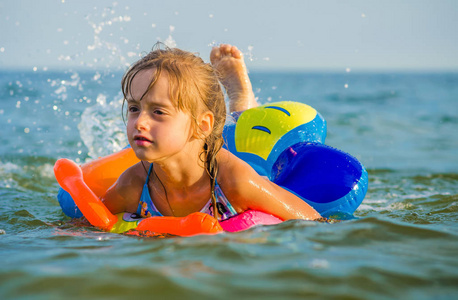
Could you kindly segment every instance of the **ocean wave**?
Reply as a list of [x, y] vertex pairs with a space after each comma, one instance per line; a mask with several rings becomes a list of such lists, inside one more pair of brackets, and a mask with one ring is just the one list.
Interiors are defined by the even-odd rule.
[[366, 93], [356, 93], [352, 92], [344, 93], [338, 92], [340, 93], [332, 93], [326, 96], [327, 100], [335, 102], [358, 103], [372, 103], [381, 104], [385, 103], [390, 100], [399, 98], [402, 96], [395, 91], [388, 90], [382, 91]]

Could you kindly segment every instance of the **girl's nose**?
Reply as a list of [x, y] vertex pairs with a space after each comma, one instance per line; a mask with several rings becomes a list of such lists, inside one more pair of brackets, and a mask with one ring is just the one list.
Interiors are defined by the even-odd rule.
[[138, 117], [136, 123], [136, 128], [139, 130], [149, 130], [150, 126], [150, 119], [147, 113], [143, 111], [138, 115]]

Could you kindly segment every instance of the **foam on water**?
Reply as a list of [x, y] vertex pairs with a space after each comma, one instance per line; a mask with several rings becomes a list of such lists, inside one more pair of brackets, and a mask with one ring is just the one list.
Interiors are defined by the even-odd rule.
[[0, 187], [7, 188], [11, 188], [16, 186], [17, 184], [12, 177], [12, 173], [20, 171], [20, 167], [13, 163], [9, 162], [4, 162], [0, 161]]

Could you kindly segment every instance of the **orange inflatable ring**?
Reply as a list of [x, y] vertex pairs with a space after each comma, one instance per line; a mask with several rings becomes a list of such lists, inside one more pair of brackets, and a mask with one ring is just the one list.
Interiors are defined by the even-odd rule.
[[127, 169], [140, 161], [136, 156], [132, 148], [127, 148], [107, 156], [102, 157], [84, 164], [81, 166], [84, 181], [95, 194], [100, 198], [104, 195], [109, 188], [113, 185], [122, 173]]
[[[85, 177], [83, 181], [83, 170], [75, 163], [67, 159], [59, 159], [54, 166], [54, 172], [57, 180], [61, 187], [71, 195], [78, 207], [87, 219], [92, 225], [107, 231], [117, 233], [121, 233], [133, 230], [140, 232], [156, 234], [168, 234], [180, 236], [190, 236], [198, 234], [214, 234], [224, 231], [216, 219], [205, 213], [197, 212], [184, 217], [154, 217], [139, 219], [134, 219], [130, 218], [131, 213], [122, 213], [114, 215], [107, 209], [98, 196], [85, 182], [86, 178], [91, 178], [94, 174], [90, 172]], [[108, 185], [104, 190], [94, 188], [96, 192], [106, 191], [113, 179], [109, 176], [102, 182]], [[104, 172], [104, 168], [97, 167], [97, 172]], [[118, 168], [116, 171], [111, 170], [107, 173], [120, 172]], [[100, 161], [96, 161], [94, 164], [100, 163]], [[88, 170], [88, 166], [86, 166], [86, 171]], [[90, 182], [94, 186], [94, 182]]]

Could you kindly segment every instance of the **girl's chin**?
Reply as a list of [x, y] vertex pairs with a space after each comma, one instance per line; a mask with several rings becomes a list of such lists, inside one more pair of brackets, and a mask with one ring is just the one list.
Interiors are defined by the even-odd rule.
[[135, 145], [132, 147], [135, 154], [140, 160], [147, 161], [151, 158], [151, 155], [148, 155], [148, 151], [143, 148], [140, 148]]
[[134, 147], [134, 152], [136, 156], [139, 160], [152, 163], [152, 162], [156, 162], [161, 160], [162, 156], [158, 155], [158, 153], [153, 153], [150, 151], [144, 151], [141, 149], [135, 149]]

